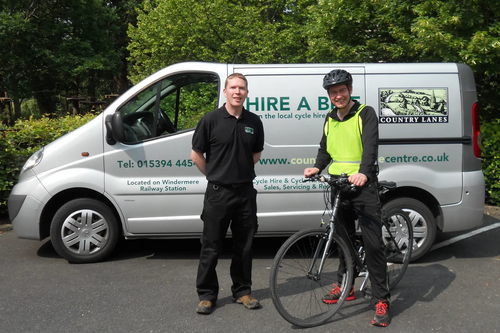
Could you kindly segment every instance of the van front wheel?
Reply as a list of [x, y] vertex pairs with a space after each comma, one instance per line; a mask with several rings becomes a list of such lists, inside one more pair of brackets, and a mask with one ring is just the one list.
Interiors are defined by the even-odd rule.
[[437, 227], [434, 215], [432, 213], [428, 207], [420, 201], [412, 198], [403, 197], [388, 202], [383, 205], [382, 209], [387, 212], [396, 209], [401, 209], [408, 214], [412, 224], [413, 230], [413, 248], [411, 258], [413, 260], [419, 258], [429, 251], [435, 241], [437, 232]]
[[50, 231], [52, 244], [58, 254], [72, 263], [86, 263], [99, 262], [109, 255], [115, 249], [119, 235], [119, 230], [117, 220], [111, 209], [106, 205], [99, 201], [92, 199], [84, 198], [70, 201], [62, 206], [56, 213], [53, 218]]

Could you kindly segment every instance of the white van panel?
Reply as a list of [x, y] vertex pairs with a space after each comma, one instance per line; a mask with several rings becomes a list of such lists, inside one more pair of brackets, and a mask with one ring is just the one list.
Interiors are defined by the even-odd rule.
[[462, 146], [458, 144], [441, 145], [437, 144], [429, 145], [381, 145], [379, 148], [379, 166], [380, 172], [379, 179], [395, 181], [399, 187], [408, 186], [422, 189], [433, 195], [441, 205], [452, 204], [459, 203], [462, 199], [462, 181], [463, 175], [462, 168]]
[[472, 228], [482, 225], [484, 214], [484, 202], [485, 198], [484, 185], [484, 176], [481, 170], [474, 172], [463, 172], [463, 178], [462, 201], [453, 205], [446, 205], [440, 206], [447, 221], [452, 221], [455, 223], [446, 223], [440, 226], [443, 232], [450, 232], [466, 230]]
[[[191, 142], [193, 131], [183, 133], [133, 145], [125, 145], [119, 144], [107, 147], [109, 151], [105, 158], [105, 168], [106, 172], [105, 189], [108, 194], [115, 199], [124, 216], [128, 232], [133, 233], [166, 233], [191, 232], [191, 223], [197, 232], [201, 232], [201, 223], [199, 219], [206, 183], [205, 178], [190, 160]], [[185, 216], [196, 216], [196, 220], [185, 221]], [[178, 221], [172, 223], [172, 217], [179, 217]]]

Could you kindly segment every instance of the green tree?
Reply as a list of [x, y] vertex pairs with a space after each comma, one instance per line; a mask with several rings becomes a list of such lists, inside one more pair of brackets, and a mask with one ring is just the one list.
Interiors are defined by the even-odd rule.
[[333, 1], [319, 0], [318, 5], [310, 7], [310, 17], [306, 29], [308, 45], [307, 58], [308, 62], [458, 62], [467, 64], [474, 70], [483, 112], [486, 118], [500, 117], [498, 113], [500, 93], [498, 87], [500, 74], [500, 2], [485, 0], [427, 0], [411, 1], [389, 0], [339, 0]]
[[80, 95], [92, 97], [113, 91], [121, 93], [128, 88], [126, 58], [129, 54], [126, 49], [129, 39], [127, 35], [128, 22], [135, 23], [136, 12], [134, 8], [142, 2], [138, 0], [60, 0], [42, 1], [20, 0], [1, 0], [0, 5], [0, 39], [9, 47], [0, 52], [0, 91], [8, 91], [10, 95], [16, 98], [36, 97], [40, 114], [56, 112], [55, 95]]
[[237, 2], [229, 0], [158, 0], [145, 2], [143, 10], [139, 11], [137, 26], [130, 26], [129, 33], [131, 38], [130, 49], [131, 78], [135, 82], [169, 64], [182, 61], [205, 61], [239, 63], [279, 63], [302, 62], [306, 60], [302, 51], [306, 48], [299, 28], [306, 18], [304, 14], [305, 4], [315, 1], [252, 0]]
[[130, 25], [136, 25], [137, 21], [137, 9], [143, 8], [142, 7], [143, 0], [109, 0], [107, 3], [114, 12], [116, 17], [116, 21], [115, 24], [117, 27], [114, 38], [114, 49], [116, 54], [120, 60], [117, 70], [113, 74], [114, 76], [113, 81], [114, 85], [112, 89], [114, 93], [122, 94], [129, 88], [128, 69], [128, 58], [130, 54], [127, 48], [130, 42], [130, 38], [127, 32]]

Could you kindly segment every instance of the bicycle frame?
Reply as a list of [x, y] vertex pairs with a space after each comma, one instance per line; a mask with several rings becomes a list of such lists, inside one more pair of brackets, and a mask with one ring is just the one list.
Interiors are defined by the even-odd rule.
[[[363, 292], [366, 298], [370, 298], [372, 296], [367, 295], [366, 291], [369, 279], [369, 273], [361, 257], [361, 251], [358, 252], [352, 243], [345, 227], [338, 219], [337, 214], [342, 202], [341, 197], [341, 188], [335, 188], [335, 196], [330, 206], [328, 205], [329, 201], [325, 199], [327, 208], [330, 216], [327, 228], [328, 232], [328, 240], [325, 247], [323, 249], [324, 242], [324, 238], [319, 244], [308, 272], [308, 277], [317, 280], [321, 274], [325, 261], [328, 256], [328, 252], [331, 246], [332, 240], [332, 234], [335, 233], [345, 242], [352, 260], [354, 268], [361, 274], [358, 275], [364, 277], [360, 287], [360, 291]], [[386, 221], [381, 219], [382, 226], [386, 228], [388, 235], [396, 246], [398, 251], [401, 251], [395, 240]], [[319, 267], [314, 275], [312, 271], [319, 256], [319, 253], [322, 248], [323, 250]], [[332, 196], [332, 187], [324, 191], [329, 191], [327, 195]], [[352, 207], [358, 214], [365, 214], [359, 211]], [[385, 187], [384, 191], [388, 191]]]

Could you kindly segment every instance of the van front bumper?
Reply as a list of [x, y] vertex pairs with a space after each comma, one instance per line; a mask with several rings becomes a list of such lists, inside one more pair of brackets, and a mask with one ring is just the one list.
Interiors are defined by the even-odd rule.
[[13, 221], [17, 216], [26, 198], [26, 195], [16, 195], [10, 194], [8, 200], [8, 209], [9, 217], [10, 221]]
[[[32, 239], [41, 240], [39, 222], [40, 221], [41, 209], [44, 205], [42, 203], [31, 196], [24, 196], [24, 199], [18, 213], [14, 219], [11, 218], [12, 227], [16, 235], [20, 238]], [[11, 215], [10, 204], [9, 204], [9, 216]], [[9, 197], [9, 202], [10, 203], [11, 197]]]
[[40, 227], [40, 220], [43, 209], [50, 195], [45, 189], [34, 174], [30, 177], [23, 177], [24, 179], [14, 186], [9, 196], [8, 203], [9, 218], [10, 218], [14, 232], [20, 238], [41, 240]]

